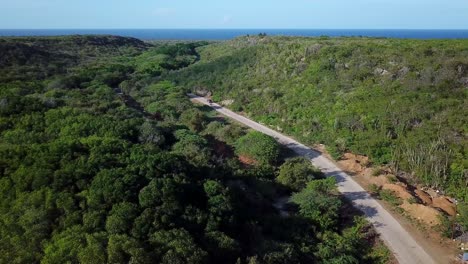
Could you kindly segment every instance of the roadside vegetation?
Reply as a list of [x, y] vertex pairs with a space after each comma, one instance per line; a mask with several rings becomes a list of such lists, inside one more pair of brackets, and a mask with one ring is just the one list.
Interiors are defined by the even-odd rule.
[[[390, 257], [389, 251], [379, 243], [377, 235], [361, 217], [349, 214], [331, 179], [323, 179], [322, 174], [301, 158], [285, 159], [274, 139], [225, 121], [203, 107], [194, 106], [185, 95], [188, 86], [180, 86], [167, 76], [180, 72], [184, 68], [198, 65], [199, 51], [208, 52], [206, 43], [147, 44], [134, 39], [106, 36], [78, 36], [47, 38], [0, 38], [1, 61], [0, 98], [0, 263], [359, 263], [385, 263]], [[293, 195], [287, 215], [283, 215], [274, 205], [280, 195]], [[255, 162], [242, 163], [242, 155]]]
[[334, 157], [338, 158], [347, 151], [368, 156], [375, 165], [383, 164], [391, 166], [395, 171], [406, 172], [405, 177], [407, 181], [440, 189], [462, 201], [468, 201], [468, 143], [467, 136], [468, 40], [411, 40], [355, 38], [314, 38], [247, 36], [226, 42], [200, 47], [200, 61], [192, 66], [177, 72], [169, 73], [168, 77], [184, 87], [212, 91], [214, 101], [233, 100], [229, 108], [242, 112], [256, 120], [292, 136], [307, 144], [323, 143]]

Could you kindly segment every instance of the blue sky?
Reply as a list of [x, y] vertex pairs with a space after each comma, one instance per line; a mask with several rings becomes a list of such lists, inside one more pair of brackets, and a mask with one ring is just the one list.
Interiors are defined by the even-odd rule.
[[468, 29], [468, 0], [286, 0], [234, 0], [230, 1], [214, 0], [0, 0], [0, 28], [7, 29], [25, 28], [29, 29], [38, 28], [44, 29], [55, 28], [182, 28], [267, 28], [373, 29]]

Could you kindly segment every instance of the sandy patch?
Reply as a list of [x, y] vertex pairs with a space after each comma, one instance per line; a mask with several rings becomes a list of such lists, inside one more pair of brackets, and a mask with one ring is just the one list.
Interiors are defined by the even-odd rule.
[[404, 209], [411, 217], [432, 227], [437, 225], [440, 224], [439, 215], [440, 217], [440, 212], [437, 210], [433, 208], [419, 204], [415, 204], [417, 203], [411, 204], [405, 201], [400, 207]]
[[368, 157], [357, 155], [350, 153], [345, 153], [342, 160], [338, 161], [338, 164], [344, 168], [347, 171], [354, 173], [362, 173], [366, 168], [369, 163], [369, 161]]
[[358, 173], [362, 171], [362, 166], [359, 164], [358, 164], [351, 160], [341, 160], [337, 162], [345, 171], [353, 173]]
[[405, 187], [402, 186], [397, 184], [384, 184], [382, 187], [382, 189], [386, 190], [390, 190], [394, 191], [396, 196], [404, 200], [405, 201], [411, 198], [415, 198], [410, 194]]

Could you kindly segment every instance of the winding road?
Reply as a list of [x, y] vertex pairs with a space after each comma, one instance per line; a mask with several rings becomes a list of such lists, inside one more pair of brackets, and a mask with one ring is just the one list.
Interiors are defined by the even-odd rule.
[[352, 202], [354, 206], [362, 211], [365, 215], [368, 221], [374, 225], [381, 238], [393, 253], [400, 264], [431, 264], [436, 262], [413, 238], [400, 224], [392, 215], [388, 212], [356, 182], [347, 174], [336, 166], [335, 164], [320, 153], [298, 142], [293, 139], [240, 115], [233, 112], [215, 103], [209, 103], [207, 99], [191, 94], [188, 95], [193, 101], [210, 106], [218, 112], [251, 128], [273, 137], [281, 144], [283, 144], [297, 153], [310, 159], [314, 166], [323, 171], [327, 176], [336, 178], [338, 189], [344, 196]]

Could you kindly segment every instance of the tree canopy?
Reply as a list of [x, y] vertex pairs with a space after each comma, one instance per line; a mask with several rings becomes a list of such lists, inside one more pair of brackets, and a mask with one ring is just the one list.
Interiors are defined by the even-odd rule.
[[279, 156], [279, 146], [275, 139], [269, 136], [257, 131], [252, 131], [247, 134], [239, 138], [236, 143], [236, 152], [240, 155], [244, 155], [254, 159], [261, 163], [270, 164], [274, 164], [277, 160]]

